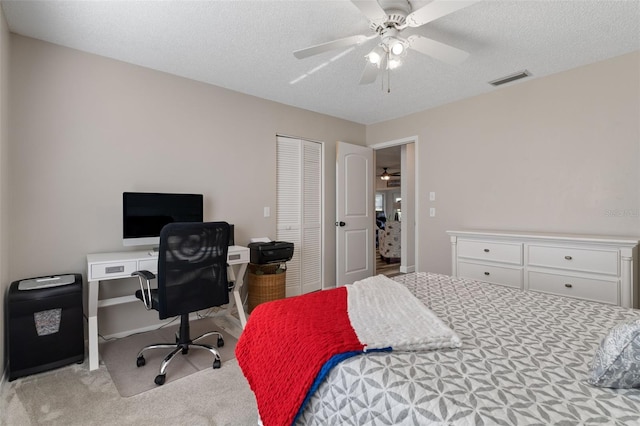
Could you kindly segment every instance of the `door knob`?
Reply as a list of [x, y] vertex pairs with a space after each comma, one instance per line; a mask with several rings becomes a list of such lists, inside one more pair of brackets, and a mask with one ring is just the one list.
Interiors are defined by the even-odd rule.
[[336, 227], [337, 226], [343, 227], [347, 224], [345, 222], [341, 221], [337, 222], [335, 222]]

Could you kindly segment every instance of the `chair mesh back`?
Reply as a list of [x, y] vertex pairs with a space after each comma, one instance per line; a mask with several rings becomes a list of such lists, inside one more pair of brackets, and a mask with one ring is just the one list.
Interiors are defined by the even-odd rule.
[[229, 303], [229, 296], [227, 276], [227, 256], [230, 227], [227, 222], [208, 222], [206, 223], [172, 223], [163, 227], [160, 238], [157, 282], [158, 286], [159, 318], [163, 319]]

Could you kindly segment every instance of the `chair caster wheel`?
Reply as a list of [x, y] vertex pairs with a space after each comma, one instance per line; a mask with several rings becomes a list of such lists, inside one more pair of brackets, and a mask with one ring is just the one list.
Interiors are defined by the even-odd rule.
[[141, 356], [136, 359], [136, 363], [137, 367], [141, 367], [145, 365], [146, 363], [145, 357]]
[[181, 354], [182, 353], [184, 355], [188, 354], [189, 349], [187, 348], [182, 348]]
[[217, 347], [219, 347], [219, 348], [224, 346], [224, 339], [222, 337], [218, 337], [217, 342]]
[[217, 369], [221, 368], [221, 363], [220, 359], [216, 359], [213, 363], [213, 369]]
[[156, 385], [163, 385], [165, 382], [166, 375], [162, 374], [160, 374], [155, 377], [154, 381]]

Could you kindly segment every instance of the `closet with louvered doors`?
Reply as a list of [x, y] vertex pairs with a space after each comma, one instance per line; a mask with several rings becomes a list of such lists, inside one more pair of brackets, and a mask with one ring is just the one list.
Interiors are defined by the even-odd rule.
[[323, 144], [316, 142], [294, 138], [277, 136], [277, 196], [276, 213], [277, 231], [276, 240], [295, 243], [293, 258], [287, 263], [286, 292], [287, 297], [303, 294], [322, 289], [323, 277], [323, 169]]

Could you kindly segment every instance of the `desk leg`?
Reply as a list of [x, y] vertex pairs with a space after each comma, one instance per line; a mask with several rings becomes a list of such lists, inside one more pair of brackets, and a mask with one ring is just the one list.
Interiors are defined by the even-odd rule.
[[[247, 267], [247, 263], [240, 264], [230, 265], [227, 268], [228, 280], [235, 283], [233, 291], [233, 298], [230, 298], [229, 302], [225, 309], [221, 313], [235, 320], [235, 318], [231, 315], [234, 305], [237, 305], [238, 309], [238, 314], [240, 321], [241, 327], [244, 328], [246, 324], [246, 316], [242, 302], [240, 292], [243, 285], [243, 279]], [[238, 268], [237, 274], [235, 269], [236, 265]]]
[[246, 325], [247, 321], [244, 309], [241, 298], [241, 294], [240, 292], [243, 285], [243, 280], [248, 264], [244, 263], [240, 265], [239, 271], [236, 277], [236, 280], [233, 292], [234, 299], [238, 307], [238, 314], [243, 330]]
[[89, 367], [90, 371], [98, 369], [99, 360], [98, 345], [98, 324], [97, 320], [98, 302], [98, 297], [99, 281], [92, 281], [88, 283], [89, 290], [88, 295], [88, 335], [89, 357]]

